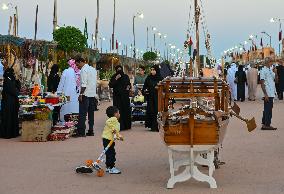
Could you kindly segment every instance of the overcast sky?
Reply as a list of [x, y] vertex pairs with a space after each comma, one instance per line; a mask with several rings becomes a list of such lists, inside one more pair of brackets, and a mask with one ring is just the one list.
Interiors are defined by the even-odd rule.
[[[284, 0], [202, 0], [205, 11], [208, 29], [211, 34], [212, 44], [212, 49], [216, 57], [220, 57], [221, 52], [246, 40], [250, 34], [260, 34], [264, 30], [272, 35], [273, 44], [278, 50], [277, 43], [279, 25], [268, 21], [272, 17], [284, 18]], [[155, 26], [163, 34], [167, 34], [167, 42], [174, 44], [178, 47], [182, 48], [185, 40], [188, 20], [188, 13], [193, 0], [116, 0], [117, 4], [116, 29], [116, 37], [121, 43], [130, 45], [133, 41], [132, 30], [132, 15], [138, 11], [142, 11], [146, 17], [142, 20], [136, 20], [137, 49], [146, 50], [146, 26]], [[39, 4], [39, 21], [38, 38], [52, 40], [52, 26], [53, 0], [0, 0], [0, 4], [10, 2], [18, 6], [19, 12], [19, 35], [25, 37], [32, 38], [34, 33], [34, 21], [36, 4]], [[96, 0], [82, 0], [78, 1], [70, 0], [58, 0], [58, 15], [59, 25], [73, 25], [83, 30], [84, 24], [84, 17], [87, 17], [89, 30], [90, 34], [94, 32], [94, 28], [96, 13]], [[104, 42], [104, 50], [109, 48], [109, 41], [112, 31], [113, 5], [113, 0], [100, 0], [100, 10], [101, 14], [100, 23], [100, 34], [108, 40]], [[4, 12], [0, 9], [0, 34], [7, 34], [8, 24], [8, 17], [11, 12]], [[264, 44], [268, 44], [268, 38], [264, 37]], [[202, 39], [201, 44], [204, 53], [204, 44]], [[201, 29], [201, 38], [204, 36]], [[261, 40], [257, 40], [258, 45]], [[159, 45], [159, 40], [156, 44]]]

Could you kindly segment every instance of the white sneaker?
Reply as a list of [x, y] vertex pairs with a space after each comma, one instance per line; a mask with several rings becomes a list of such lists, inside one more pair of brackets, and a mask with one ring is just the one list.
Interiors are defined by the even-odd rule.
[[108, 173], [110, 169], [111, 168], [106, 168], [107, 169], [104, 171]]
[[107, 169], [109, 170], [105, 172], [108, 172], [110, 174], [121, 174], [121, 171], [118, 169], [114, 167], [110, 169]]

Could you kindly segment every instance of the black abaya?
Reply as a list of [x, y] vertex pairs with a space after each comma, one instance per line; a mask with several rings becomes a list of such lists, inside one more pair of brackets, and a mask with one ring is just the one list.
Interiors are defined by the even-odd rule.
[[1, 120], [2, 118], [0, 133], [0, 137], [3, 138], [9, 139], [10, 138], [14, 138], [19, 136], [19, 121], [18, 117], [19, 105], [19, 101], [18, 97], [20, 88], [20, 82], [15, 79], [13, 70], [9, 69], [7, 69], [4, 74], [4, 79], [2, 95], [1, 108]]
[[158, 131], [157, 115], [158, 113], [158, 92], [155, 88], [157, 85], [162, 79], [162, 77], [160, 76], [155, 76], [149, 75], [146, 79], [143, 88], [143, 93], [146, 97], [147, 105], [146, 114], [145, 127], [147, 128], [151, 128], [151, 131]]
[[[113, 106], [115, 106], [119, 109], [120, 115], [120, 120], [119, 118], [120, 126], [120, 130], [124, 130], [131, 129], [131, 111], [129, 95], [129, 90], [131, 86], [129, 76], [123, 73], [124, 72], [120, 72], [115, 74], [114, 74], [111, 79], [109, 84], [110, 88], [113, 88]], [[115, 79], [118, 74], [122, 75], [120, 76], [122, 77], [117, 80]]]
[[238, 70], [236, 73], [235, 78], [236, 76], [237, 84], [237, 100], [245, 101], [245, 85], [247, 82], [246, 73], [242, 70]]

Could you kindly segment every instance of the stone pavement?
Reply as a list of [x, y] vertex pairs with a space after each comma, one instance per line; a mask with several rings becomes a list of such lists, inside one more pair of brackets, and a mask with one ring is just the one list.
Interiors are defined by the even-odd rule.
[[[91, 137], [72, 139], [62, 142], [30, 143], [22, 142], [18, 139], [6, 140], [0, 139], [0, 194], [61, 194], [65, 193], [72, 194], [104, 193], [109, 194], [113, 193], [130, 194], [167, 193], [216, 194], [277, 194], [284, 193], [284, 170], [283, 166], [284, 156], [284, 102], [275, 101], [273, 115], [273, 125], [278, 127], [278, 131], [261, 131], [259, 126], [253, 133], [248, 133], [244, 123], [234, 118], [230, 122], [229, 129], [221, 150], [220, 158], [227, 163], [213, 173], [219, 189], [209, 189], [208, 183], [200, 183], [193, 180], [175, 185], [175, 189], [167, 190], [166, 185], [169, 175], [169, 168], [167, 150], [158, 133], [149, 132], [139, 123], [133, 125], [133, 129], [122, 133], [125, 137], [125, 142], [117, 142], [117, 165], [122, 171], [122, 175], [106, 175], [101, 178], [95, 176], [95, 174], [87, 175], [76, 174], [74, 170], [77, 165], [83, 164], [86, 159], [96, 159], [102, 150], [101, 133], [105, 120], [105, 109], [110, 103], [104, 102], [99, 106], [100, 111], [95, 113], [96, 131], [95, 137]], [[260, 124], [263, 106], [261, 101], [239, 103], [242, 115], [250, 117], [255, 116], [258, 124]]]

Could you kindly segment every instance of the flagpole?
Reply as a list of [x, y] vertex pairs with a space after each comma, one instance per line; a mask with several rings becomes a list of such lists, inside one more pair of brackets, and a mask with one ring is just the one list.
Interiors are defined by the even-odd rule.
[[116, 10], [116, 0], [114, 0], [114, 9], [113, 22], [113, 26], [112, 41], [112, 50], [114, 50], [114, 46], [115, 32], [115, 24]]
[[199, 44], [199, 22], [200, 12], [200, 8], [198, 4], [198, 0], [195, 0], [195, 15], [196, 31], [196, 47], [197, 53], [196, 57], [197, 73], [199, 73], [200, 69], [200, 59], [199, 55], [200, 57]]
[[38, 18], [38, 4], [36, 8], [36, 12], [35, 25], [35, 29], [34, 40], [38, 39], [37, 38], [37, 32]]
[[54, 6], [53, 21], [53, 31], [54, 33], [57, 27], [57, 0], [54, 0]]
[[98, 40], [98, 32], [99, 18], [99, 0], [97, 0], [97, 14], [96, 23], [95, 38], [95, 48], [98, 48], [97, 44], [98, 46], [97, 42], [98, 44], [97, 38]]

